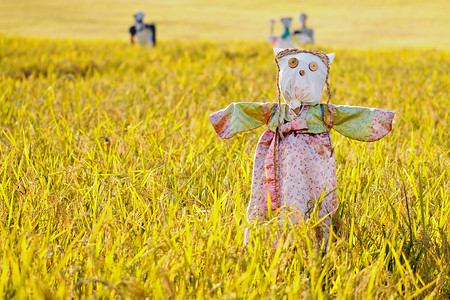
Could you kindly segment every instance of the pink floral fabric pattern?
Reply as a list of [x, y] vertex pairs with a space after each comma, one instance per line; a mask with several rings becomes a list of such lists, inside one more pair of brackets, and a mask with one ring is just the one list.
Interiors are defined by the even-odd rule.
[[392, 123], [394, 115], [391, 111], [387, 110], [380, 110], [382, 109], [374, 111], [374, 115], [373, 124], [369, 139], [369, 141], [376, 141], [380, 139], [392, 130]]

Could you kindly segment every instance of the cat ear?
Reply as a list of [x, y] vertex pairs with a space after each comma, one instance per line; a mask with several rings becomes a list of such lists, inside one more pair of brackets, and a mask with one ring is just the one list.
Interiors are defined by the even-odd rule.
[[330, 53], [332, 54], [325, 54], [328, 56], [329, 60], [329, 65], [331, 65], [331, 64], [334, 60], [335, 56], [335, 53]]
[[286, 49], [280, 48], [275, 48], [273, 49], [274, 53], [275, 56], [282, 51]]

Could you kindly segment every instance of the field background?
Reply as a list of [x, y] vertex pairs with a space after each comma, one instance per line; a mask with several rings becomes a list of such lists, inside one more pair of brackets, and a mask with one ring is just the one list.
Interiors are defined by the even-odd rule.
[[[450, 53], [448, 49], [448, 1], [375, 1], [307, 2], [294, 6], [294, 2], [218, 1], [39, 1], [0, 1], [0, 215], [0, 297], [8, 299], [163, 298], [333, 299], [450, 298], [450, 138], [449, 87]], [[316, 216], [301, 226], [279, 228], [274, 221], [253, 226], [246, 221], [246, 208], [250, 194], [253, 153], [263, 128], [224, 141], [217, 137], [206, 116], [236, 101], [276, 101], [276, 70], [270, 45], [264, 42], [268, 31], [268, 18], [289, 14], [293, 16], [301, 9], [309, 13], [321, 50], [337, 53], [330, 72], [332, 103], [396, 109], [393, 131], [378, 143], [359, 143], [334, 133], [340, 206], [335, 221], [339, 224], [329, 251], [321, 256], [315, 236]], [[157, 23], [162, 42], [153, 50], [129, 46], [127, 33], [133, 11], [144, 9]], [[243, 246], [244, 227], [251, 227], [253, 247]]]
[[[98, 0], [94, 1], [86, 0], [20, 0], [16, 1], [0, 0], [0, 32], [16, 35], [68, 38], [103, 38], [128, 40], [127, 30], [133, 22], [132, 14], [141, 9], [147, 14], [146, 20], [156, 22], [158, 27], [158, 37], [162, 39], [195, 39], [221, 41], [226, 40], [265, 40], [269, 32], [269, 19], [290, 16], [295, 18], [294, 28], [299, 26], [297, 18], [298, 11], [306, 12], [309, 16], [308, 25], [315, 29], [316, 41], [320, 45], [371, 47], [432, 47], [443, 49], [450, 47], [450, 19], [447, 14], [450, 9], [450, 2], [445, 0], [369, 0], [365, 1], [351, 0], [336, 1], [322, 0], [299, 1], [295, 0], [272, 1], [266, 0], [139, 0]], [[282, 32], [279, 24], [275, 31]]]

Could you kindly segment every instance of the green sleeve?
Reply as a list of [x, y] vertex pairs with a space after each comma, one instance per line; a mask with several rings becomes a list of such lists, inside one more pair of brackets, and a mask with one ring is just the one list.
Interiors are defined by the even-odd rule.
[[392, 130], [392, 123], [395, 112], [390, 110], [350, 106], [332, 105], [330, 109], [333, 117], [330, 120], [332, 128], [345, 136], [359, 141], [370, 142], [379, 140]]
[[238, 133], [248, 131], [259, 127], [268, 123], [274, 112], [276, 103], [263, 103], [243, 102], [241, 103], [232, 103], [226, 108], [210, 115], [209, 118], [217, 134], [222, 138], [230, 138]]

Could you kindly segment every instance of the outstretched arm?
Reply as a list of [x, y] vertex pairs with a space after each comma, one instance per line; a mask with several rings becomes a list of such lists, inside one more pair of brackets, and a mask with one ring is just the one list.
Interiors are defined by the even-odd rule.
[[238, 133], [248, 131], [259, 127], [267, 123], [273, 115], [276, 109], [277, 103], [258, 103], [244, 102], [242, 103], [232, 103], [226, 108], [210, 115], [209, 118], [217, 134], [222, 138], [226, 139], [231, 138]]
[[379, 140], [389, 133], [392, 129], [392, 123], [395, 113], [394, 111], [383, 109], [348, 106], [339, 106], [341, 105], [334, 106], [330, 105], [331, 120], [329, 120], [331, 127], [343, 135], [356, 140], [367, 142], [371, 142]]
[[134, 40], [136, 33], [136, 28], [135, 26], [131, 26], [129, 30], [130, 34], [131, 38], [130, 36], [130, 41], [132, 45], [135, 44], [135, 38]]
[[156, 46], [156, 31], [155, 24], [153, 23], [149, 24], [145, 24], [145, 27], [149, 29], [152, 33], [152, 41], [154, 46]]

